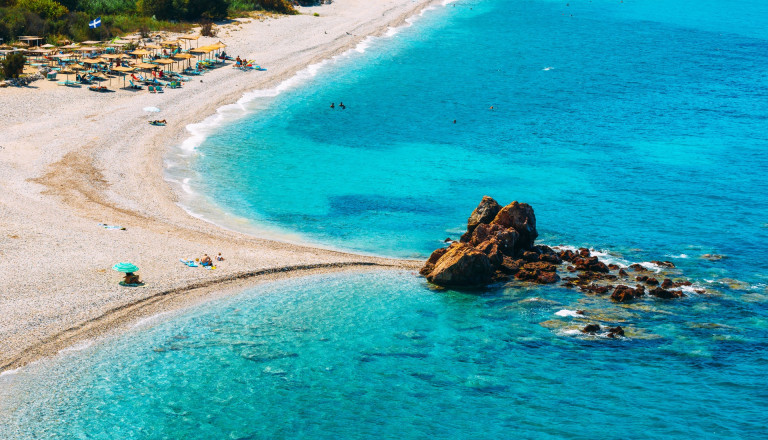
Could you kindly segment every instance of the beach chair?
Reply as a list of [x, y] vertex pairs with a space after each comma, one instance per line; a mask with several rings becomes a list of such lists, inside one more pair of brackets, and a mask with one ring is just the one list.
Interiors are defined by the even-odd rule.
[[46, 74], [46, 79], [48, 80], [55, 81], [57, 78], [57, 73], [59, 73], [55, 71], [51, 71]]
[[151, 93], [155, 93], [155, 86], [151, 85], [148, 85], [147, 87], [149, 92]]
[[140, 90], [144, 87], [140, 86], [142, 85], [138, 85], [133, 82], [133, 80], [129, 80], [130, 86], [129, 86], [131, 89]]
[[156, 93], [164, 93], [164, 91], [161, 85], [157, 84], [156, 86], [155, 84], [155, 89]]

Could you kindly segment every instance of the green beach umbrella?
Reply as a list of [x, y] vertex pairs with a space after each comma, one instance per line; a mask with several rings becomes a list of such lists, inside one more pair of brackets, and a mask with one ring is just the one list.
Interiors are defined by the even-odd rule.
[[138, 271], [139, 269], [138, 267], [131, 263], [127, 262], [121, 262], [116, 264], [111, 268], [114, 270], [120, 272], [128, 273], [132, 273]]

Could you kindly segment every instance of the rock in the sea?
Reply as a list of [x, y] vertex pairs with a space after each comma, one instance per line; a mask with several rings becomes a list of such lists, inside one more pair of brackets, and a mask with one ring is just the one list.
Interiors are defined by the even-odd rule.
[[637, 263], [634, 264], [630, 265], [629, 268], [635, 271], [643, 272], [648, 270], [643, 266]]
[[712, 261], [717, 261], [726, 258], [726, 256], [725, 255], [717, 254], [703, 254], [700, 258], [705, 259]]
[[624, 277], [628, 277], [628, 274], [625, 269], [621, 268], [618, 272], [618, 275]]
[[502, 208], [494, 199], [488, 196], [483, 196], [482, 200], [472, 213], [468, 220], [467, 231], [470, 235], [479, 224], [487, 224], [491, 223]]
[[531, 250], [538, 235], [536, 228], [536, 221], [533, 208], [529, 205], [525, 203], [521, 204], [516, 201], [501, 209], [491, 223], [499, 225], [505, 228], [513, 228], [519, 235], [519, 239], [516, 244], [515, 248], [522, 251], [527, 250]]
[[599, 261], [598, 257], [577, 257], [572, 261], [576, 269], [581, 271], [585, 271], [605, 273], [609, 273], [611, 271], [605, 263]]
[[425, 277], [431, 282], [444, 287], [474, 288], [486, 285], [492, 280], [493, 270], [489, 257], [484, 253], [465, 243], [455, 243], [449, 247], [445, 253], [436, 262], [433, 270]]
[[684, 297], [687, 295], [679, 291], [672, 291], [659, 287], [649, 290], [649, 294], [656, 297], [664, 299], [670, 299]]
[[674, 264], [674, 263], [667, 261], [658, 261], [655, 260], [650, 262], [661, 267], [671, 268], [675, 268], [676, 267]]
[[588, 333], [593, 334], [598, 332], [601, 330], [601, 326], [598, 324], [593, 324], [595, 323], [591, 324], [587, 324], [582, 331], [584, 333]]
[[433, 251], [433, 252], [425, 264], [425, 266], [420, 269], [419, 273], [424, 276], [428, 275], [430, 273], [434, 270], [435, 265], [440, 258], [448, 251], [448, 248], [440, 248]]
[[614, 290], [611, 296], [611, 299], [618, 302], [628, 302], [640, 297], [641, 297], [645, 294], [645, 290], [642, 286], [638, 286], [634, 289], [625, 285], [618, 285]]
[[622, 338], [625, 334], [624, 331], [621, 326], [617, 326], [617, 327], [607, 329], [609, 333], [606, 335], [611, 338], [615, 338], [617, 336], [622, 336]]
[[488, 256], [493, 267], [498, 267], [502, 264], [504, 257], [503, 253], [499, 250], [498, 241], [494, 238], [485, 241], [476, 246], [476, 249], [482, 252]]

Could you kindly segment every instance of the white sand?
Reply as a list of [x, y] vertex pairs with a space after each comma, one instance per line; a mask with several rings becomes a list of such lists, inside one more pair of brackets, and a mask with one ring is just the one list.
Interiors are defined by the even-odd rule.
[[[336, 0], [330, 5], [303, 9], [301, 15], [226, 25], [216, 38], [200, 38], [200, 45], [224, 40], [229, 54], [245, 56], [270, 69], [266, 72], [242, 72], [226, 66], [184, 84], [183, 89], [157, 94], [122, 90], [102, 94], [57, 86], [53, 82], [37, 81], [29, 88], [0, 88], [0, 316], [0, 371], [22, 365], [80, 339], [97, 335], [133, 318], [204, 299], [224, 290], [239, 287], [279, 270], [302, 275], [311, 271], [338, 270], [339, 265], [373, 264], [414, 269], [419, 263], [360, 256], [261, 239], [219, 228], [189, 215], [177, 204], [177, 197], [163, 175], [163, 157], [188, 135], [185, 126], [213, 114], [218, 107], [237, 101], [244, 92], [272, 87], [311, 64], [348, 50], [369, 35], [383, 34], [389, 26], [397, 26], [432, 2], [428, 0]], [[117, 285], [120, 276], [109, 268], [118, 261], [130, 261], [139, 266], [146, 287], [128, 288]], [[177, 261], [181, 257], [197, 257], [222, 252], [227, 259], [214, 271], [188, 267]], [[159, 117], [169, 120], [167, 127], [151, 127], [146, 122], [156, 116], [141, 110], [148, 105], [163, 109]], [[97, 225], [101, 222], [125, 226], [127, 231], [105, 230]]]

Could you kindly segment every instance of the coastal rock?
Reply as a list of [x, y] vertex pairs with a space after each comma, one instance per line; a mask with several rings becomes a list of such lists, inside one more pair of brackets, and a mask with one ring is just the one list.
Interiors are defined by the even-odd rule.
[[434, 270], [435, 265], [440, 258], [448, 251], [448, 248], [439, 248], [434, 251], [430, 256], [425, 265], [421, 268], [419, 272], [422, 276], [426, 276]]
[[521, 267], [525, 264], [525, 261], [521, 259], [516, 260], [510, 257], [505, 256], [499, 268], [500, 271], [509, 274], [514, 274], [518, 272]]
[[429, 281], [440, 286], [473, 288], [487, 285], [492, 279], [493, 271], [489, 257], [484, 253], [465, 243], [457, 243], [450, 246], [445, 254], [441, 256], [435, 264], [434, 269], [426, 276]]
[[559, 281], [560, 279], [559, 275], [554, 271], [552, 272], [540, 272], [537, 277], [535, 281], [540, 284], [553, 284]]
[[672, 291], [664, 289], [660, 287], [655, 288], [649, 291], [649, 295], [664, 299], [670, 299], [684, 297], [687, 295], [679, 291]]
[[488, 256], [491, 263], [494, 267], [498, 267], [502, 264], [504, 256], [499, 249], [498, 242], [497, 240], [492, 238], [476, 246], [476, 249], [482, 252]]
[[624, 330], [623, 330], [621, 326], [617, 326], [613, 328], [609, 328], [607, 336], [611, 338], [615, 338], [617, 336], [625, 336]]
[[529, 204], [521, 204], [516, 201], [501, 209], [490, 224], [499, 225], [506, 229], [511, 228], [515, 230], [519, 235], [519, 239], [515, 245], [516, 255], [518, 250], [523, 251], [533, 249], [535, 239], [539, 236], [536, 227], [536, 221], [533, 209]]
[[638, 286], [634, 289], [625, 285], [618, 285], [615, 289], [611, 296], [611, 299], [618, 302], [628, 302], [643, 296], [645, 292], [644, 288], [642, 286]]
[[635, 271], [642, 272], [648, 271], [645, 267], [637, 263], [630, 265], [629, 268]]
[[647, 285], [653, 286], [657, 286], [659, 285], [659, 281], [656, 278], [650, 277], [645, 281]]
[[625, 269], [621, 268], [618, 272], [618, 275], [622, 277], [627, 277], [629, 276]]
[[582, 330], [583, 333], [587, 333], [594, 334], [600, 331], [602, 327], [598, 324], [591, 323], [593, 324], [587, 324]]
[[479, 224], [489, 224], [496, 216], [502, 208], [494, 199], [488, 196], [483, 196], [482, 200], [472, 213], [468, 220], [467, 231], [470, 235]]
[[576, 269], [581, 271], [585, 271], [605, 273], [609, 273], [611, 271], [605, 263], [599, 261], [598, 257], [578, 257], [572, 261]]
[[704, 254], [699, 258], [706, 259], [712, 261], [718, 261], [725, 258], [727, 257], [725, 255], [717, 254]]
[[605, 286], [592, 283], [592, 284], [587, 285], [579, 287], [583, 291], [591, 293], [600, 295], [608, 293], [610, 286]]
[[523, 259], [529, 262], [535, 262], [539, 261], [539, 255], [537, 252], [529, 251], [524, 251], [522, 257]]
[[650, 262], [661, 267], [671, 268], [675, 268], [676, 267], [674, 264], [674, 263], [667, 261], [658, 261], [655, 260]]

